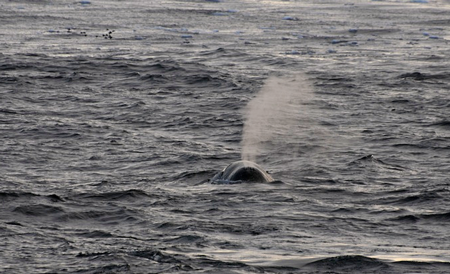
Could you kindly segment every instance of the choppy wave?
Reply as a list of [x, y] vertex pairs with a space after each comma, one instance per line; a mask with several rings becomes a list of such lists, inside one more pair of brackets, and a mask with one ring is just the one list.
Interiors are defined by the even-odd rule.
[[[0, 3], [0, 190], [0, 273], [427, 273], [450, 273], [448, 231], [450, 209], [448, 181], [449, 120], [448, 21], [445, 1], [358, 1], [354, 3], [347, 1], [127, 1], [35, 1], [17, 0]], [[278, 184], [211, 184], [208, 179], [230, 163], [241, 158], [245, 107], [264, 89], [267, 79], [303, 79], [292, 86], [291, 97], [275, 88], [262, 113], [269, 117], [282, 112], [278, 119], [252, 123], [270, 134], [253, 158], [268, 170]], [[294, 92], [304, 90], [308, 84], [308, 97]]]

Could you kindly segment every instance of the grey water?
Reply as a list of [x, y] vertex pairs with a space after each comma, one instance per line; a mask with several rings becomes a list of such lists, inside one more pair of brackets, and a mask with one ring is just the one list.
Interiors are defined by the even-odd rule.
[[[89, 1], [11, 0], [0, 4], [0, 273], [449, 273], [450, 172], [450, 98], [448, 1], [258, 1], [254, 0], [188, 1], [118, 1], [96, 0]], [[227, 165], [241, 159], [256, 161], [280, 184], [211, 184], [208, 180]]]

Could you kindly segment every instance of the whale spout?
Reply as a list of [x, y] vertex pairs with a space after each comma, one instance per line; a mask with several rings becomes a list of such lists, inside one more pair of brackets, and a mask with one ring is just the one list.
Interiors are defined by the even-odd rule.
[[243, 160], [234, 162], [229, 165], [220, 172], [215, 175], [211, 180], [212, 183], [219, 184], [232, 184], [248, 182], [249, 183], [264, 183], [273, 182], [274, 180], [267, 172], [255, 163], [250, 161]]

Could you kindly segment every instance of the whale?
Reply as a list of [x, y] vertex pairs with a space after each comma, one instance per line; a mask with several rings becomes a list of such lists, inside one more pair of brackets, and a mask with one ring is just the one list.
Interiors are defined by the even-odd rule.
[[269, 183], [275, 181], [266, 171], [257, 164], [253, 162], [245, 160], [241, 160], [232, 163], [226, 167], [220, 172], [215, 175], [210, 181], [214, 184], [227, 184], [250, 183]]

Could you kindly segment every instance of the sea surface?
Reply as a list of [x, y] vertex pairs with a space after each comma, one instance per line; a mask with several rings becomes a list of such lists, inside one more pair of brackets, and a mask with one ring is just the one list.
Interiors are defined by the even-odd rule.
[[[392, 1], [348, 0], [5, 0], [0, 3], [0, 273], [431, 273], [450, 273], [450, 1], [438, 0]], [[213, 184], [208, 180], [229, 164], [243, 158], [255, 161], [281, 182], [270, 184]]]

